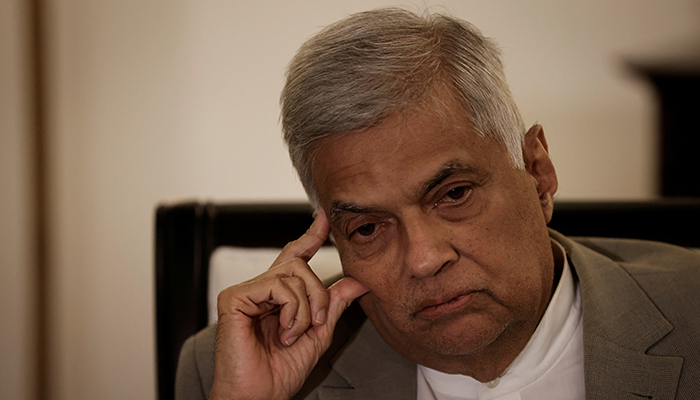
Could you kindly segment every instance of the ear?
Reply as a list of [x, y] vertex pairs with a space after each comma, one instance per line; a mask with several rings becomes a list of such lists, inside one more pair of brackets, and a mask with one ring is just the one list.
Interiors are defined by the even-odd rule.
[[558, 187], [558, 182], [555, 169], [548, 153], [548, 146], [542, 126], [538, 124], [532, 127], [526, 134], [523, 149], [523, 153], [526, 171], [535, 179], [539, 198], [545, 219], [548, 224], [551, 219], [553, 210], [553, 197]]

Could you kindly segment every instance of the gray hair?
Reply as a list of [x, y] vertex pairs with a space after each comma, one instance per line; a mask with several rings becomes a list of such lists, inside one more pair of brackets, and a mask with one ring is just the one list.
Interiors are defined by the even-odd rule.
[[449, 87], [466, 111], [473, 128], [480, 136], [494, 139], [506, 148], [513, 168], [524, 169], [522, 150], [525, 128], [506, 81], [498, 46], [468, 22], [442, 14], [427, 14], [420, 16], [399, 8], [383, 8], [352, 15], [329, 26], [303, 44], [288, 66], [286, 84], [280, 97], [282, 129], [292, 162], [313, 205], [318, 206], [318, 197], [310, 167], [317, 144], [323, 139], [335, 134], [368, 129], [378, 125], [388, 117], [426, 101], [426, 97], [435, 96], [440, 85]]

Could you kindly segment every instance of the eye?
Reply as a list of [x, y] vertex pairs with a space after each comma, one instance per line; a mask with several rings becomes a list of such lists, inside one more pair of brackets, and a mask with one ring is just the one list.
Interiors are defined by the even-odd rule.
[[452, 189], [447, 192], [443, 198], [449, 201], [455, 202], [460, 200], [461, 199], [466, 195], [468, 187], [464, 186], [460, 186]]
[[348, 234], [348, 239], [356, 244], [367, 244], [374, 241], [378, 236], [383, 225], [382, 223], [371, 222], [362, 224], [351, 230], [349, 236]]
[[459, 186], [446, 187], [437, 193], [436, 199], [432, 206], [433, 207], [449, 207], [460, 206], [467, 203], [471, 197], [473, 186], [467, 184], [463, 184]]
[[477, 215], [483, 204], [481, 193], [479, 186], [469, 182], [461, 181], [448, 184], [435, 194], [434, 202], [430, 207], [436, 211], [441, 218], [452, 221], [457, 221]]
[[375, 232], [376, 228], [376, 224], [370, 223], [369, 224], [365, 224], [357, 228], [353, 233], [355, 233], [359, 235], [364, 237], [368, 237], [372, 235]]

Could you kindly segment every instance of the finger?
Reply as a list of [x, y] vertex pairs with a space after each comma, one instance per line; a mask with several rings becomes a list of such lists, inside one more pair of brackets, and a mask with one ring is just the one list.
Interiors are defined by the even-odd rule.
[[329, 302], [329, 296], [326, 288], [321, 280], [317, 276], [308, 266], [305, 262], [300, 261], [299, 265], [288, 265], [289, 270], [288, 273], [292, 276], [300, 277], [304, 283], [311, 314], [312, 324], [319, 325], [325, 323], [327, 316], [327, 310]]
[[[312, 258], [327, 239], [330, 231], [330, 225], [325, 214], [322, 209], [318, 209], [314, 215], [315, 220], [309, 229], [302, 237], [295, 241], [288, 244], [279, 255], [271, 268], [283, 268], [286, 273], [293, 276], [301, 276], [305, 282], [308, 295], [313, 325], [320, 325], [326, 322], [327, 316], [327, 309], [329, 302], [328, 294], [324, 285], [308, 266], [307, 262]], [[303, 264], [298, 264], [295, 260], [303, 261]]]
[[330, 225], [326, 216], [323, 210], [319, 209], [314, 221], [305, 234], [298, 239], [287, 244], [273, 264], [273, 268], [277, 265], [281, 264], [295, 258], [299, 258], [306, 262], [308, 262], [318, 250], [326, 241], [330, 232]]
[[290, 307], [283, 306], [280, 313], [280, 324], [284, 329], [280, 335], [280, 341], [288, 345], [293, 344], [300, 335], [309, 327], [311, 320], [310, 310], [304, 283], [302, 279], [298, 277], [289, 277], [282, 280], [289, 286], [296, 296], [297, 300], [295, 310]]
[[327, 291], [321, 283], [321, 290], [317, 291], [314, 291], [314, 293], [309, 295], [309, 302], [311, 310], [311, 314], [313, 319], [312, 324], [317, 326], [326, 323], [328, 314], [328, 307], [330, 299]]
[[319, 325], [325, 323], [327, 316], [327, 311], [329, 300], [327, 290], [323, 283], [305, 261], [295, 258], [276, 265], [267, 272], [267, 274], [273, 273], [279, 275], [294, 276], [302, 278], [304, 282], [312, 317], [312, 324]]
[[243, 317], [252, 324], [251, 320], [266, 314], [278, 306], [285, 306], [287, 314], [295, 315], [299, 306], [300, 296], [307, 303], [305, 293], [299, 296], [284, 280], [288, 276], [280, 275], [275, 275], [256, 279], [225, 289], [220, 293], [217, 300], [217, 307], [219, 318], [228, 314]]

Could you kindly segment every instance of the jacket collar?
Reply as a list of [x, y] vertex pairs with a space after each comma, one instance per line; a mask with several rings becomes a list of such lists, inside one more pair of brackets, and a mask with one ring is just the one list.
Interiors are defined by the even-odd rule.
[[635, 398], [674, 399], [683, 361], [681, 357], [665, 357], [646, 354], [647, 350], [669, 333], [674, 328], [624, 268], [614, 260], [573, 241], [550, 229], [550, 236], [564, 246], [579, 280], [582, 295], [584, 344], [584, 367], [587, 399]]

